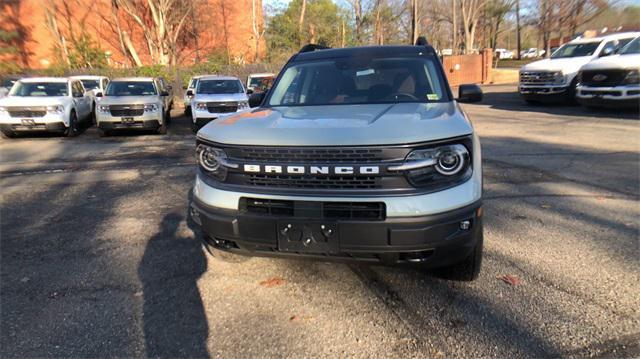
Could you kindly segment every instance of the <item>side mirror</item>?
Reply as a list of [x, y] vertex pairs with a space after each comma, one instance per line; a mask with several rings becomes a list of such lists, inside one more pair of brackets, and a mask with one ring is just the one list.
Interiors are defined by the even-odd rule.
[[162, 91], [160, 94], [160, 96], [167, 97], [165, 96], [169, 96], [169, 93], [166, 91]]
[[190, 96], [194, 96], [194, 94], [193, 90], [187, 90], [186, 95], [192, 97]]
[[97, 97], [103, 97], [103, 93], [102, 92], [98, 92], [94, 95]]
[[260, 105], [264, 99], [266, 94], [266, 92], [261, 92], [263, 93], [254, 93], [249, 96], [249, 106], [252, 108], [260, 106]]
[[459, 86], [458, 102], [469, 103], [477, 102], [482, 101], [483, 97], [483, 93], [481, 89], [478, 85], [474, 84], [464, 84]]
[[251, 89], [247, 89], [246, 91], [246, 95], [247, 94], [249, 95], [254, 93], [255, 92]]
[[601, 53], [600, 56], [601, 57], [612, 55], [615, 51], [615, 48], [611, 46], [608, 46], [604, 48]]

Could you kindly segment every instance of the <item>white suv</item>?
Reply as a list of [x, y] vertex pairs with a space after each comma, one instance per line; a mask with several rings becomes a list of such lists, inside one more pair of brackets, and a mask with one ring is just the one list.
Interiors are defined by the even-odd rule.
[[587, 63], [597, 58], [611, 55], [640, 34], [640, 32], [627, 32], [597, 37], [576, 39], [564, 45], [554, 52], [549, 58], [527, 64], [520, 69], [519, 93], [527, 103], [533, 103], [547, 100], [554, 101], [574, 101], [577, 81], [577, 74], [580, 68]]
[[81, 81], [67, 78], [25, 78], [16, 82], [11, 89], [8, 96], [0, 100], [0, 131], [7, 137], [14, 137], [18, 132], [43, 131], [58, 132], [70, 137], [77, 135], [79, 122], [85, 120], [91, 120], [93, 114], [92, 109], [92, 98], [85, 90]]
[[640, 36], [623, 48], [617, 55], [595, 60], [582, 67], [578, 77], [577, 95], [578, 102], [589, 107], [600, 106], [618, 108], [625, 107], [640, 108]]
[[192, 128], [195, 133], [203, 126], [215, 119], [223, 116], [249, 109], [248, 98], [241, 82], [237, 77], [223, 76], [204, 76], [199, 78], [195, 90], [187, 90], [187, 95], [192, 96], [191, 106], [192, 120]]

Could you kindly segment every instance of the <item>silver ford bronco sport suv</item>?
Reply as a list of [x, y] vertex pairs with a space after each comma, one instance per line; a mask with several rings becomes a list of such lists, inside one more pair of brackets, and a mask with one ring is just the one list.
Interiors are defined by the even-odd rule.
[[[269, 92], [250, 102], [261, 101], [256, 109], [211, 121], [197, 133], [198, 170], [190, 204], [190, 216], [202, 229], [205, 246], [215, 255], [228, 260], [231, 253], [253, 256], [273, 256], [368, 262], [376, 264], [417, 264], [440, 269], [436, 272], [449, 279], [472, 280], [479, 275], [483, 245], [482, 216], [482, 172], [479, 140], [470, 121], [454, 99], [436, 52], [422, 37], [416, 46], [383, 46], [329, 49], [316, 45], [306, 45], [286, 63]], [[470, 102], [482, 100], [482, 92], [476, 85], [461, 85], [458, 100]]]

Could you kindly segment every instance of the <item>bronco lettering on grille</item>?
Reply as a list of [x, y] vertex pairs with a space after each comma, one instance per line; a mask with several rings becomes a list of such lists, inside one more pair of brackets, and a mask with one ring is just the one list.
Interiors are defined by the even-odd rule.
[[326, 175], [332, 174], [337, 175], [349, 175], [358, 174], [375, 175], [380, 173], [380, 166], [305, 166], [299, 165], [291, 166], [269, 165], [247, 164], [243, 164], [243, 171], [248, 173], [293, 174], [299, 174]]

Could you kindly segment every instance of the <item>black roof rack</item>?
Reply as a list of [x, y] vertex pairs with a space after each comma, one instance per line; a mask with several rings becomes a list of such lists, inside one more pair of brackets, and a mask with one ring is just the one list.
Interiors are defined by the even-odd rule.
[[418, 46], [428, 46], [429, 44], [426, 38], [427, 37], [421, 36], [417, 38], [416, 41], [415, 45]]
[[317, 44], [307, 44], [300, 49], [299, 52], [300, 53], [312, 52], [317, 50], [330, 49], [330, 47], [325, 46]]

